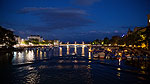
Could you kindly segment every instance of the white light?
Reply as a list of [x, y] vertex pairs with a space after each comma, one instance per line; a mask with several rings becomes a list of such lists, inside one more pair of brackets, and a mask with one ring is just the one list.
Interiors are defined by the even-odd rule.
[[124, 35], [123, 33], [122, 37], [126, 36]]
[[150, 20], [149, 18], [149, 22], [150, 24]]

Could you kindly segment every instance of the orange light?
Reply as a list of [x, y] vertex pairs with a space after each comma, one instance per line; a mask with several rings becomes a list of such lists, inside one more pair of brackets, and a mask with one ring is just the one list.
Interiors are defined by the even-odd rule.
[[119, 53], [119, 56], [122, 56], [122, 53]]
[[106, 50], [111, 52], [111, 49], [107, 48], [109, 49]]

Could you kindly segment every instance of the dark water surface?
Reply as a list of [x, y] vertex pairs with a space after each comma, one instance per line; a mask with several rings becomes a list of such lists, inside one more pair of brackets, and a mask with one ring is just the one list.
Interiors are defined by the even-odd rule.
[[[0, 66], [1, 84], [39, 84], [37, 83], [44, 84], [149, 84], [150, 82], [150, 71], [149, 60], [121, 60], [101, 59], [97, 59], [93, 58], [92, 53], [88, 52], [88, 48], [84, 47], [86, 48], [79, 47], [75, 49], [71, 47], [68, 51], [66, 47], [58, 47], [56, 48], [39, 48], [25, 49], [24, 51], [20, 52], [15, 52], [11, 53], [1, 54], [0, 59]], [[70, 55], [74, 52], [78, 54], [76, 56]]]

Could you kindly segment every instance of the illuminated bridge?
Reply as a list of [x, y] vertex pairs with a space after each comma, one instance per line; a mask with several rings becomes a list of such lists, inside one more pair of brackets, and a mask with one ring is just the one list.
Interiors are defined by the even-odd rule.
[[69, 44], [69, 42], [66, 43], [68, 44], [62, 44], [62, 42], [60, 42], [59, 46], [82, 46], [80, 47], [85, 46], [91, 46], [91, 44], [85, 44], [83, 41], [82, 44], [78, 44], [76, 41], [74, 44]]

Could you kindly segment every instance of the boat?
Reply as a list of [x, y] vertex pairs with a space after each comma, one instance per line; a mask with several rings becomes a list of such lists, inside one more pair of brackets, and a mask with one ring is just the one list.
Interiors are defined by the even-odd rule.
[[99, 57], [98, 54], [94, 54], [93, 56], [94, 58], [98, 58]]
[[132, 59], [132, 57], [130, 56], [125, 57], [128, 59]]
[[101, 53], [97, 53], [92, 56], [95, 58], [105, 58], [105, 53], [103, 52], [99, 52]]
[[119, 55], [116, 56], [118, 60], [119, 59], [122, 57]]
[[76, 55], [76, 53], [72, 53], [71, 55]]
[[105, 58], [105, 53], [103, 52], [99, 53], [98, 54], [99, 58]]
[[104, 58], [109, 59], [110, 59], [110, 55], [109, 57], [108, 55]]

